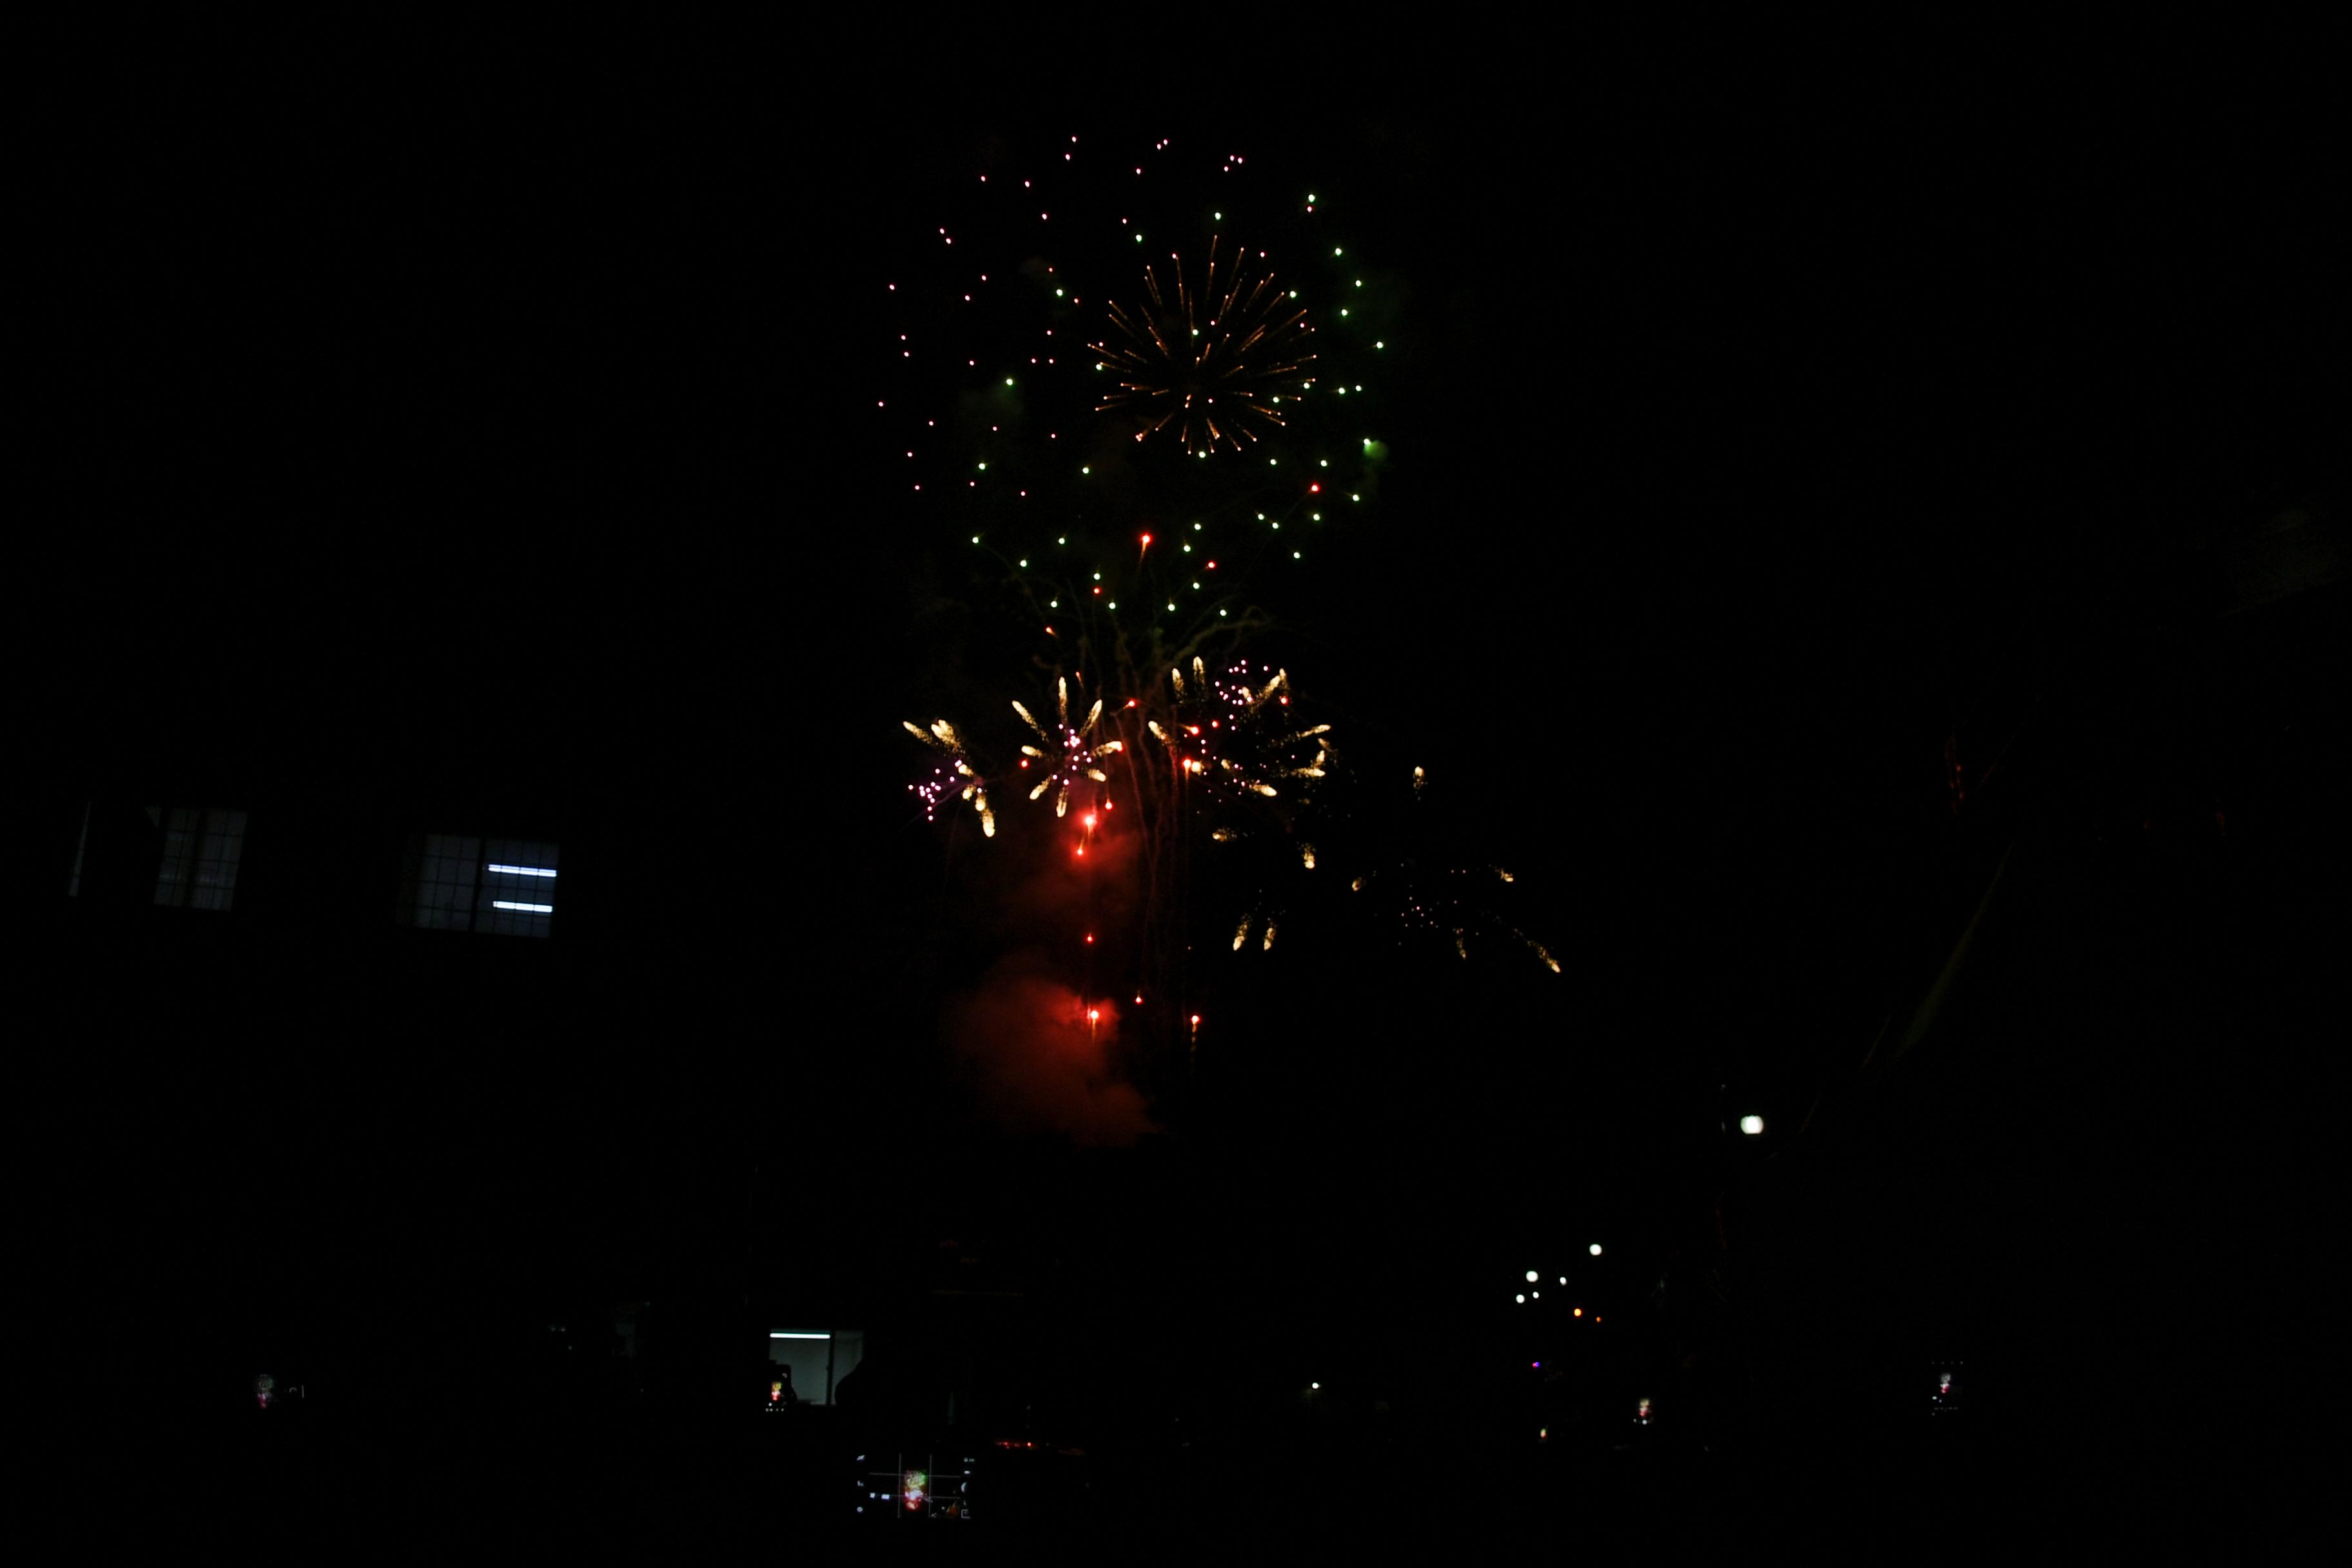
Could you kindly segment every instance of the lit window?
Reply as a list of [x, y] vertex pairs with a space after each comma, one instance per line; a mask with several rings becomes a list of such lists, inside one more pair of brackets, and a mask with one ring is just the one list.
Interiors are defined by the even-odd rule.
[[68, 893], [104, 902], [131, 901], [169, 907], [223, 911], [231, 910], [247, 826], [246, 812], [217, 807], [150, 805], [128, 810], [92, 802], [85, 806]]
[[421, 832], [412, 837], [404, 863], [399, 917], [403, 923], [424, 929], [545, 937], [551, 933], [561, 884], [557, 848], [554, 844]]
[[246, 829], [247, 813], [215, 807], [147, 807], [147, 816], [163, 833], [163, 855], [153, 899], [157, 905], [222, 910], [230, 909]]

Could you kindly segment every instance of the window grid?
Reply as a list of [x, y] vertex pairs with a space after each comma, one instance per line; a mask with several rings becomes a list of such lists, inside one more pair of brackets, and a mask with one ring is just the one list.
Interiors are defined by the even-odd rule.
[[246, 812], [215, 807], [146, 807], [150, 821], [163, 831], [163, 847], [152, 900], [156, 905], [222, 911], [231, 909], [247, 821]]
[[421, 833], [413, 837], [407, 857], [400, 913], [404, 922], [419, 928], [544, 937], [551, 933], [558, 871], [558, 847], [544, 842], [483, 838], [472, 836]]

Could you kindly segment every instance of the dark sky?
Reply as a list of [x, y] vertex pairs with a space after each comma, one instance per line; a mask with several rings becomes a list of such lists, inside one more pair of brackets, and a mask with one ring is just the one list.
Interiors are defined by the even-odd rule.
[[[1530, 872], [1536, 916], [1577, 987], [1568, 1008], [1509, 985], [1474, 1016], [1514, 1042], [1477, 1058], [1469, 1104], [1571, 1105], [1586, 1130], [1668, 1150], [1718, 1070], [1780, 1085], [1860, 1045], [1944, 931], [1942, 742], [1991, 746], [2118, 576], [2275, 487], [2310, 484], [2341, 412], [2342, 293], [2327, 269], [2347, 173], [2292, 82], [2224, 78], [2189, 58], [2126, 68], [1765, 73], [1654, 57], [1501, 62], [1502, 44], [1444, 70], [1333, 68], [1261, 95], [1234, 79], [1195, 93], [1177, 62], [1042, 95], [822, 44], [772, 68], [517, 71], [290, 56], [190, 79], [151, 67], [59, 98], [37, 152], [58, 196], [37, 325], [52, 346], [34, 429], [54, 499], [41, 525], [71, 541], [76, 717], [66, 769], [103, 777], [160, 750], [180, 765], [271, 771], [321, 792], [529, 799], [554, 772], [572, 816], [613, 822], [654, 806], [758, 846], [782, 870], [756, 885], [647, 854], [745, 910], [781, 898], [814, 973], [845, 946], [834, 917], [919, 923], [928, 889], [894, 890], [936, 852], [906, 838], [893, 699], [922, 661], [883, 563], [927, 547], [877, 496], [862, 410], [860, 289], [978, 143], [1074, 124], [1227, 138], [1343, 190], [1411, 290], [1416, 374], [1394, 393], [1393, 544], [1349, 559], [1318, 635], [1359, 661], [1391, 660], [1386, 747], [1483, 774], [1460, 810]], [[1612, 1042], [1573, 1076], [1545, 1047], [1555, 1034]], [[1411, 1138], [1411, 1072], [1368, 1088]]]

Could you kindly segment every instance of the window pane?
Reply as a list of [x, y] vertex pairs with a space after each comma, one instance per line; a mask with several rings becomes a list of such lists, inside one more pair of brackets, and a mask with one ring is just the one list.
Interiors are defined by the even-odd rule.
[[470, 927], [479, 856], [479, 839], [461, 836], [422, 833], [412, 839], [406, 887], [404, 890], [403, 911], [407, 922], [425, 929], [467, 930]]

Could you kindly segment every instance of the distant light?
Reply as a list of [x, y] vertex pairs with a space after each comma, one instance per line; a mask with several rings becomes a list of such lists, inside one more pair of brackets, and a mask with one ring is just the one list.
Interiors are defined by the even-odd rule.
[[1530, 1283], [1536, 1282], [1539, 1277], [1538, 1271], [1532, 1269], [1526, 1271], [1525, 1279]]
[[1527, 1299], [1524, 1293], [1515, 1295], [1515, 1301], [1518, 1303], [1524, 1304]]
[[1597, 1257], [1602, 1255], [1602, 1246], [1597, 1242], [1590, 1246], [1588, 1249], [1590, 1255]]
[[1320, 1386], [1319, 1382], [1310, 1382], [1310, 1390], [1318, 1391]]
[[1583, 1315], [1580, 1306], [1572, 1310], [1572, 1315], [1580, 1318]]
[[[829, 1332], [791, 1331], [771, 1331], [768, 1336], [772, 1339], [789, 1339], [828, 1340], [834, 1336]], [[860, 1460], [865, 1457], [859, 1456]]]
[[1742, 1133], [1749, 1135], [1757, 1135], [1761, 1133], [1764, 1128], [1763, 1119], [1758, 1115], [1751, 1114], [1743, 1117], [1739, 1123]]
[[556, 869], [489, 863], [486, 868], [489, 872], [552, 878], [558, 874]]
[[492, 907], [498, 910], [514, 911], [541, 913], [551, 913], [553, 906], [545, 904], [534, 904], [497, 900], [493, 900]]

